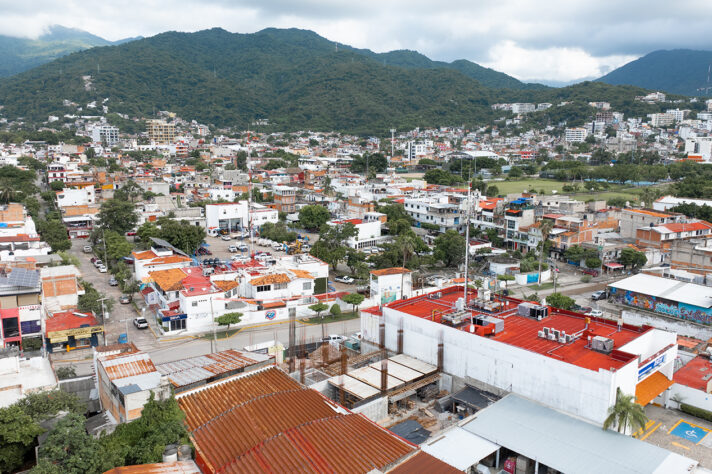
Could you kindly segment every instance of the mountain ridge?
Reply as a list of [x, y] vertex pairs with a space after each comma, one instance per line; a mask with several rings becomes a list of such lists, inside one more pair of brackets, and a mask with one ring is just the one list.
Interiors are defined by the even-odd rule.
[[[673, 50], [658, 50], [647, 54], [612, 71], [595, 80], [613, 85], [630, 85], [677, 94], [692, 96], [709, 95], [712, 90], [712, 83], [708, 84], [709, 70], [712, 64], [712, 51], [684, 49], [675, 49]], [[710, 87], [707, 94], [702, 94], [699, 89]]]

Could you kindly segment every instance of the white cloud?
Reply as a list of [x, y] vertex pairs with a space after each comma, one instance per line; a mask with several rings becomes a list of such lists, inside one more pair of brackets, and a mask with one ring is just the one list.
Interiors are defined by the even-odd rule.
[[521, 80], [554, 80], [566, 82], [586, 78], [597, 78], [618, 67], [637, 58], [635, 55], [614, 55], [602, 57], [595, 57], [580, 48], [555, 47], [537, 50], [524, 48], [511, 41], [507, 40], [500, 43], [491, 48], [489, 52], [489, 60], [481, 64], [493, 69], [504, 72]]

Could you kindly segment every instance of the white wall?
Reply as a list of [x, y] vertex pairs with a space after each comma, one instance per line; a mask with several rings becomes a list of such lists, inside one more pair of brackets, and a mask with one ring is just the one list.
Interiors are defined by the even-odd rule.
[[623, 322], [627, 324], [638, 325], [649, 325], [654, 327], [672, 332], [685, 336], [705, 340], [712, 338], [712, 328], [707, 327], [683, 321], [677, 321], [659, 316], [648, 315], [634, 311], [628, 310], [622, 310], [622, 316]]
[[[396, 350], [399, 321], [403, 319], [404, 338], [403, 343], [404, 353], [437, 366], [437, 348], [441, 333], [444, 341], [444, 372], [463, 378], [469, 377], [541, 402], [554, 408], [601, 424], [607, 415], [608, 409], [615, 401], [616, 388], [620, 387], [625, 393], [634, 393], [637, 380], [637, 360], [633, 361], [616, 372], [601, 369], [597, 371], [586, 369], [533, 352], [475, 335], [420, 318], [409, 316], [390, 308], [383, 308], [386, 325], [386, 346], [392, 350]], [[362, 333], [366, 339], [378, 338], [378, 319], [364, 314], [362, 318]]]
[[675, 382], [665, 394], [665, 408], [678, 408], [680, 404], [670, 399], [676, 395], [682, 398], [682, 403], [694, 406], [705, 410], [712, 411], [712, 394], [705, 393], [704, 391], [692, 388]]

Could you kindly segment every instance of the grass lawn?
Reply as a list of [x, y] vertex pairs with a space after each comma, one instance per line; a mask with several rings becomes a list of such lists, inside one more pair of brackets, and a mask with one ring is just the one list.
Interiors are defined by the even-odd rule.
[[554, 283], [552, 282], [547, 282], [540, 285], [531, 285], [526, 288], [538, 291], [554, 288]]
[[302, 320], [302, 321], [310, 324], [314, 324], [329, 323], [337, 321], [342, 321], [359, 318], [359, 312], [345, 312], [335, 317], [331, 315], [327, 310], [321, 315], [324, 317], [314, 317]]
[[571, 183], [558, 181], [547, 179], [539, 179], [534, 178], [530, 179], [507, 181], [489, 181], [488, 184], [496, 186], [499, 190], [499, 194], [521, 193], [525, 190], [538, 193], [543, 189], [549, 196], [554, 190], [559, 194], [563, 194], [568, 195], [578, 200], [585, 201], [592, 199], [599, 200], [606, 200], [619, 197], [632, 201], [637, 199], [642, 189], [618, 184], [610, 184], [609, 189], [593, 192], [566, 193], [562, 191], [563, 186]]

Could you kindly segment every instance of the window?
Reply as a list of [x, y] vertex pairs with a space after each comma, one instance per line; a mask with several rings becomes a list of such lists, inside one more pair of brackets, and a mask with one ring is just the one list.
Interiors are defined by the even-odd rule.
[[260, 285], [262, 286], [257, 286], [256, 290], [257, 292], [261, 292], [270, 291], [270, 289], [271, 285]]
[[311, 283], [310, 281], [308, 282], [304, 282], [303, 285], [303, 290], [310, 290], [311, 288]]
[[287, 288], [287, 284], [285, 283], [277, 283], [273, 285], [275, 290], [281, 289], [283, 289]]
[[193, 301], [192, 304], [193, 307], [197, 307], [198, 303], [197, 301]]

